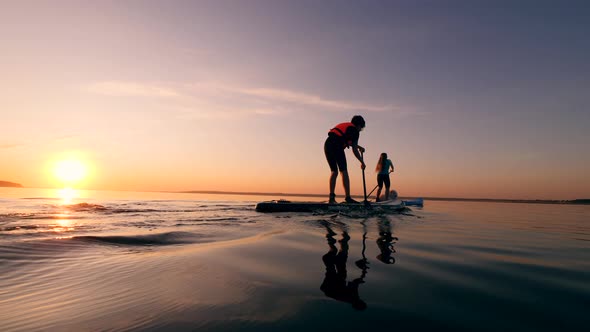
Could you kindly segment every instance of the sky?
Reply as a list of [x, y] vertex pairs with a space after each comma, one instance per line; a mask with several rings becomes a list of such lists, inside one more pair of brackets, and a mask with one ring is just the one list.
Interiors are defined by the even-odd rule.
[[[367, 122], [358, 144], [365, 147], [367, 192], [377, 184], [374, 169], [381, 152], [386, 152], [395, 165], [391, 186], [402, 196], [531, 199], [573, 199], [590, 197], [590, 109], [590, 20], [590, 7], [586, 1], [312, 1], [304, 0], [282, 1], [2, 1], [0, 23], [0, 180], [18, 182], [27, 187], [62, 187], [51, 166], [62, 160], [77, 160], [87, 166], [86, 177], [74, 185], [81, 189], [136, 190], [205, 190], [328, 194], [329, 169], [322, 150], [328, 130], [360, 113]], [[363, 194], [362, 171], [351, 151], [347, 151], [352, 194]], [[338, 178], [336, 195], [344, 195]]]

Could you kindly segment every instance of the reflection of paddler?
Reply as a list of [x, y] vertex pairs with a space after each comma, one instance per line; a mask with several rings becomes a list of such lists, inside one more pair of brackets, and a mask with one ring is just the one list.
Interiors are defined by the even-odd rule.
[[379, 226], [379, 236], [376, 242], [378, 247], [380, 251], [376, 258], [382, 262], [386, 264], [395, 264], [395, 258], [391, 255], [396, 252], [393, 246], [393, 241], [397, 241], [399, 239], [397, 237], [393, 237], [391, 231], [391, 226], [389, 220], [380, 220], [378, 224]]
[[335, 233], [326, 225], [327, 231], [326, 237], [329, 246], [329, 250], [322, 258], [326, 268], [325, 278], [320, 288], [327, 296], [343, 302], [350, 303], [355, 309], [360, 310], [366, 309], [366, 303], [360, 299], [358, 291], [359, 285], [364, 282], [362, 278], [358, 278], [350, 282], [347, 282], [347, 273], [346, 266], [348, 255], [348, 242], [350, 237], [345, 230], [342, 234], [342, 239], [338, 241], [340, 244], [340, 251], [336, 248], [335, 243], [337, 242], [334, 238]]

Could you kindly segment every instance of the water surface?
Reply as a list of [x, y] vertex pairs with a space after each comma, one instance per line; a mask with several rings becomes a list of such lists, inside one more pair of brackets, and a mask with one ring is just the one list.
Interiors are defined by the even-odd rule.
[[123, 330], [140, 331], [243, 330], [247, 331], [360, 330], [372, 326], [390, 329], [497, 330], [545, 331], [583, 329], [590, 323], [586, 309], [590, 303], [590, 206], [427, 201], [424, 208], [413, 208], [410, 214], [382, 215], [360, 214], [267, 214], [254, 211], [254, 202], [268, 198], [248, 196], [117, 192], [82, 192], [67, 202], [53, 190], [0, 189], [0, 331], [61, 330]]

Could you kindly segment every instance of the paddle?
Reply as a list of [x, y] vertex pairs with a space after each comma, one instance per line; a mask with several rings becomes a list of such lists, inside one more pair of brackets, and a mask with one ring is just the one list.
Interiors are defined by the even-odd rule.
[[371, 189], [371, 191], [368, 195], [369, 198], [370, 196], [375, 190], [376, 188], [377, 190], [378, 186], [377, 184], [373, 189], [372, 191]]
[[[370, 209], [371, 207], [370, 203], [369, 202], [367, 199], [366, 183], [365, 176], [365, 170], [363, 167], [362, 172], [363, 185], [364, 193], [364, 202], [365, 208]], [[363, 151], [361, 151], [361, 159], [363, 162], [364, 163]]]
[[[377, 189], [379, 185], [377, 184], [373, 189], [368, 195], [367, 197], [370, 197], [371, 195], [375, 190], [376, 189]], [[393, 173], [391, 172], [393, 171], [389, 171], [389, 174]]]
[[367, 231], [367, 227], [365, 221], [366, 220], [364, 220], [360, 222], [363, 226], [363, 230], [362, 251], [362, 259], [360, 259], [355, 262], [356, 266], [362, 270], [361, 280], [365, 278], [367, 271], [369, 268], [369, 264], [368, 260], [365, 255], [366, 247]]

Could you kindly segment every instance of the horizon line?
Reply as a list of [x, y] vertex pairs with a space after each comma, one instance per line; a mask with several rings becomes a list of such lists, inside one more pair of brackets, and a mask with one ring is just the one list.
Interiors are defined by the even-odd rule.
[[[446, 201], [461, 201], [484, 202], [528, 203], [555, 204], [586, 204], [590, 205], [590, 198], [562, 199], [519, 199], [497, 198], [486, 198], [478, 197], [474, 198], [456, 197], [419, 196], [398, 196], [398, 198], [409, 199], [414, 199], [421, 198], [425, 200]], [[247, 191], [243, 192], [237, 191], [203, 190], [149, 190], [95, 189], [77, 189], [80, 190], [110, 191], [135, 192], [149, 192], [172, 193], [199, 194], [214, 194], [237, 195], [264, 196], [279, 196], [302, 197], [325, 197], [325, 194], [297, 193], [271, 192], [254, 192]], [[1, 188], [28, 189], [63, 189], [58, 187], [28, 187], [20, 185], [19, 187], [5, 186], [0, 187]], [[365, 199], [363, 195], [351, 195], [352, 197]]]
[[[451, 197], [436, 197], [414, 196], [398, 196], [398, 198], [411, 199], [416, 199], [420, 198], [426, 200], [453, 201], [496, 202], [519, 203], [534, 203], [557, 204], [590, 204], [590, 199], [574, 199], [570, 200], [556, 199], [553, 200], [549, 199], [516, 199], [494, 198], [473, 198]], [[212, 194], [244, 195], [273, 196], [313, 197], [325, 197], [325, 194], [314, 194], [292, 193], [270, 192], [240, 192], [226, 191], [204, 190], [192, 190], [188, 191], [164, 191], [162, 192], [179, 193]], [[364, 196], [358, 195], [351, 195], [352, 197], [359, 198], [364, 198]]]

